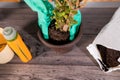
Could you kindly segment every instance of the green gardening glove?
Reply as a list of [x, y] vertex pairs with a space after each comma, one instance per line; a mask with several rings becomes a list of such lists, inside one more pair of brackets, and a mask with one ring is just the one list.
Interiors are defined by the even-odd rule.
[[82, 19], [81, 13], [79, 9], [78, 12], [75, 16], [74, 14], [74, 20], [78, 21], [77, 22], [77, 24], [75, 24], [71, 27], [70, 32], [70, 36], [69, 40], [73, 40], [75, 37], [75, 36], [79, 29]]
[[53, 6], [47, 1], [49, 0], [24, 0], [25, 2], [33, 11], [37, 12], [38, 16], [38, 24], [40, 29], [42, 30], [43, 36], [45, 39], [49, 39], [48, 30], [49, 25], [51, 21], [51, 18], [49, 18], [53, 15], [52, 10], [53, 12]]

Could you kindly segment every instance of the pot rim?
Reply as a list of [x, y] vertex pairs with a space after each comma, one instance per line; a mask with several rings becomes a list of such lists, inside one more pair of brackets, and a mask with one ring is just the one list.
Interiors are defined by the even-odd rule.
[[43, 38], [42, 33], [39, 28], [39, 32], [38, 30], [37, 35], [40, 41], [44, 44], [49, 47], [61, 48], [64, 47], [73, 46], [73, 44], [77, 44], [75, 43], [79, 42], [80, 38], [81, 40], [82, 32], [82, 25], [80, 25], [77, 36], [76, 36], [74, 40], [66, 44], [60, 45], [56, 45], [49, 42]]

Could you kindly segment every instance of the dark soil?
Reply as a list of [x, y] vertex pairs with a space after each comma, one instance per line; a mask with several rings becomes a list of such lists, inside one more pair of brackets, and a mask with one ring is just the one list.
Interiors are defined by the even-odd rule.
[[118, 63], [118, 59], [120, 56], [120, 51], [115, 51], [117, 50], [110, 49], [98, 44], [97, 47], [100, 52], [102, 59], [104, 63], [104, 65], [105, 63], [108, 68], [112, 67], [116, 67], [116, 66], [120, 65], [119, 61]]
[[55, 20], [53, 20], [50, 25], [49, 28], [49, 37], [51, 38], [48, 40], [54, 44], [59, 45], [57, 44], [61, 45], [60, 44], [62, 45], [70, 42], [69, 39], [69, 32], [65, 32], [61, 31], [60, 30], [55, 28]]

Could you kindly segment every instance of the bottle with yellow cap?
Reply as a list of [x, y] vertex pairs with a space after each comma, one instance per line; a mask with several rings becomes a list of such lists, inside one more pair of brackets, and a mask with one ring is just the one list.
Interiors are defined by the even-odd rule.
[[12, 27], [6, 27], [5, 29], [4, 27], [3, 34], [4, 36], [7, 41], [7, 43], [12, 50], [16, 53], [21, 60], [23, 62], [27, 62], [31, 60], [32, 58], [32, 56], [29, 50], [23, 41], [20, 35], [19, 36], [19, 32], [18, 34], [15, 29]]

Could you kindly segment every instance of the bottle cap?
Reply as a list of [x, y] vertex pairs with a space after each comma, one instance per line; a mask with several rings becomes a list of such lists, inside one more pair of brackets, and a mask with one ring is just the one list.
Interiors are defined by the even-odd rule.
[[3, 30], [3, 34], [6, 40], [14, 40], [16, 38], [17, 34], [16, 30], [12, 27], [5, 27]]

